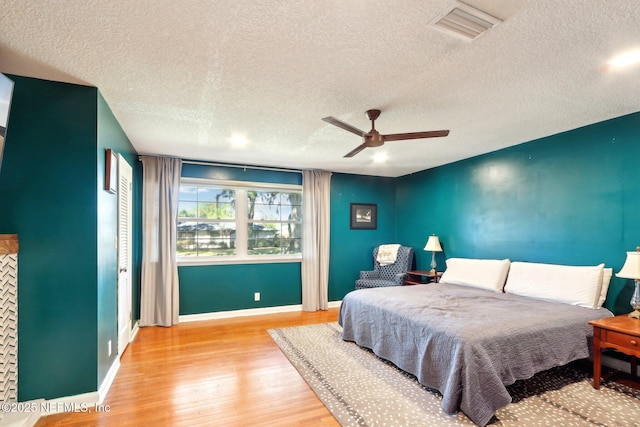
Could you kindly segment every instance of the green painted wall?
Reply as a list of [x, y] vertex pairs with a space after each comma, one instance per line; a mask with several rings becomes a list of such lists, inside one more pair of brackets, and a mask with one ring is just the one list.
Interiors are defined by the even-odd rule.
[[[195, 266], [179, 266], [180, 294], [180, 315], [246, 309], [301, 304], [301, 294], [300, 263], [276, 263], [272, 264], [250, 264]], [[254, 292], [261, 292], [261, 301], [254, 302]]]
[[14, 76], [9, 76], [15, 83], [2, 169], [0, 173], [0, 197], [3, 207], [0, 211], [0, 233], [19, 233], [20, 244], [18, 286], [19, 400], [60, 397], [97, 390], [97, 297], [96, 249], [97, 245], [96, 161], [95, 148], [97, 117], [96, 88], [86, 87]]
[[[424, 247], [428, 234], [437, 233], [444, 247], [444, 253], [438, 256], [439, 269], [445, 269], [444, 257], [509, 258], [513, 260], [564, 264], [591, 265], [603, 262], [618, 272], [624, 262], [626, 253], [640, 244], [640, 166], [640, 112], [512, 147], [492, 153], [403, 177], [397, 180], [398, 234], [400, 239], [417, 248]], [[613, 277], [606, 306], [619, 313], [628, 312], [632, 283]], [[427, 268], [432, 254], [418, 250], [418, 267]]]
[[113, 236], [116, 223], [114, 196], [102, 191], [104, 168], [104, 146], [126, 151], [130, 159], [134, 151], [96, 88], [9, 75], [15, 83], [13, 99], [0, 178], [0, 233], [17, 233], [20, 239], [18, 300], [19, 374], [18, 393], [21, 401], [43, 398], [49, 399], [97, 391], [115, 356], [107, 357], [106, 340], [113, 339], [117, 323], [114, 304], [115, 250]]
[[[105, 150], [109, 148], [123, 156], [134, 172], [133, 180], [134, 190], [133, 194], [132, 243], [132, 283], [133, 297], [132, 306], [137, 308], [133, 314], [133, 322], [139, 318], [140, 269], [139, 244], [141, 239], [135, 237], [140, 235], [141, 225], [140, 204], [141, 194], [138, 188], [142, 179], [136, 179], [136, 172], [142, 167], [130, 142], [101, 93], [98, 91], [97, 102], [98, 109], [97, 146], [96, 154], [97, 164], [96, 190], [98, 203], [98, 225], [97, 229], [98, 243], [97, 265], [98, 269], [97, 296], [98, 301], [97, 308], [97, 346], [98, 368], [98, 384], [102, 383], [109, 369], [117, 357], [118, 329], [118, 262], [114, 242], [117, 237], [118, 224], [117, 195], [104, 191], [105, 172]], [[108, 341], [112, 341], [112, 353], [109, 357]]]
[[237, 181], [260, 182], [283, 184], [302, 185], [302, 174], [298, 172], [279, 171], [232, 167], [212, 166], [208, 165], [183, 163], [181, 177]]
[[[180, 287], [180, 314], [182, 315], [267, 307], [301, 304], [301, 291], [300, 262], [291, 263], [211, 265], [205, 266], [180, 266], [178, 270]], [[300, 173], [199, 165], [183, 164], [182, 177], [289, 184], [302, 184], [302, 178]], [[255, 292], [261, 292], [261, 300], [257, 302], [253, 300]]]
[[[369, 270], [372, 266], [371, 252], [376, 245], [395, 241], [395, 188], [394, 179], [342, 174], [333, 174], [331, 182], [331, 234], [329, 288], [329, 301], [340, 300], [348, 292], [353, 289], [360, 270]], [[200, 266], [179, 266], [180, 294], [180, 314], [192, 314], [253, 308], [301, 304], [301, 290], [300, 263], [278, 263]], [[183, 177], [208, 178], [294, 184], [301, 184], [301, 173], [287, 173], [249, 169], [227, 168], [185, 164], [182, 173]], [[349, 230], [349, 211], [351, 202], [378, 204], [378, 230]], [[254, 292], [261, 292], [261, 302], [253, 301]]]
[[[340, 301], [346, 293], [355, 289], [355, 281], [359, 278], [360, 270], [371, 270], [373, 265], [372, 252], [375, 246], [387, 243], [406, 243], [397, 239], [396, 234], [395, 180], [390, 178], [333, 173], [331, 183], [331, 213], [329, 288], [329, 301]], [[376, 230], [350, 229], [350, 203], [370, 203], [377, 204], [378, 214], [378, 226]]]

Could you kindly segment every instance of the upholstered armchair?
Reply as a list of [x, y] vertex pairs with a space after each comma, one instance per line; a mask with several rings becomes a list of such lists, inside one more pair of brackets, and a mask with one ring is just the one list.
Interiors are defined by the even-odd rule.
[[355, 287], [359, 289], [376, 287], [397, 286], [402, 285], [406, 277], [406, 271], [412, 268], [414, 260], [414, 252], [411, 247], [401, 246], [398, 250], [396, 259], [394, 263], [386, 265], [382, 265], [377, 261], [378, 255], [379, 247], [375, 247], [373, 251], [373, 263], [374, 267], [373, 271], [361, 271], [359, 280], [356, 280]]

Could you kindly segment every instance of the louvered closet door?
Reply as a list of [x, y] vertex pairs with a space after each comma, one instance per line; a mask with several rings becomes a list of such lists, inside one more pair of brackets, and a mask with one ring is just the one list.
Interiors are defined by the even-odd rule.
[[121, 356], [129, 342], [131, 330], [132, 295], [131, 286], [132, 277], [131, 276], [131, 222], [132, 210], [131, 206], [132, 196], [132, 168], [121, 155], [118, 155], [118, 272], [118, 354]]

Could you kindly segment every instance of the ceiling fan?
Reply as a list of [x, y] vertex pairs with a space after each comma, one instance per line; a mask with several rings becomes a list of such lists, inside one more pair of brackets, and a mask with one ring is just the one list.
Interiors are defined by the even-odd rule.
[[324, 121], [360, 136], [363, 138], [363, 143], [345, 155], [344, 157], [353, 157], [367, 147], [376, 147], [381, 146], [387, 141], [440, 137], [444, 137], [449, 134], [449, 130], [428, 131], [424, 132], [403, 133], [382, 135], [375, 128], [375, 121], [379, 116], [382, 111], [375, 109], [366, 110], [366, 115], [372, 123], [372, 128], [369, 132], [365, 132], [349, 124], [330, 116], [322, 119]]

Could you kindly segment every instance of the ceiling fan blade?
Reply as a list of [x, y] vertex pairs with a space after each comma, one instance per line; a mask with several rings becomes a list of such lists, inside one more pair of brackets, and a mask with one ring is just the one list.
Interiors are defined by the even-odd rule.
[[449, 134], [449, 130], [439, 130], [437, 131], [418, 132], [410, 133], [405, 133], [382, 135], [385, 141], [403, 140], [412, 139], [418, 139], [438, 137], [444, 137]]
[[324, 121], [331, 124], [353, 133], [359, 136], [364, 137], [367, 133], [351, 125], [333, 117], [329, 116], [322, 119]]
[[365, 143], [362, 144], [344, 156], [342, 157], [346, 158], [349, 158], [354, 156], [367, 147]]

